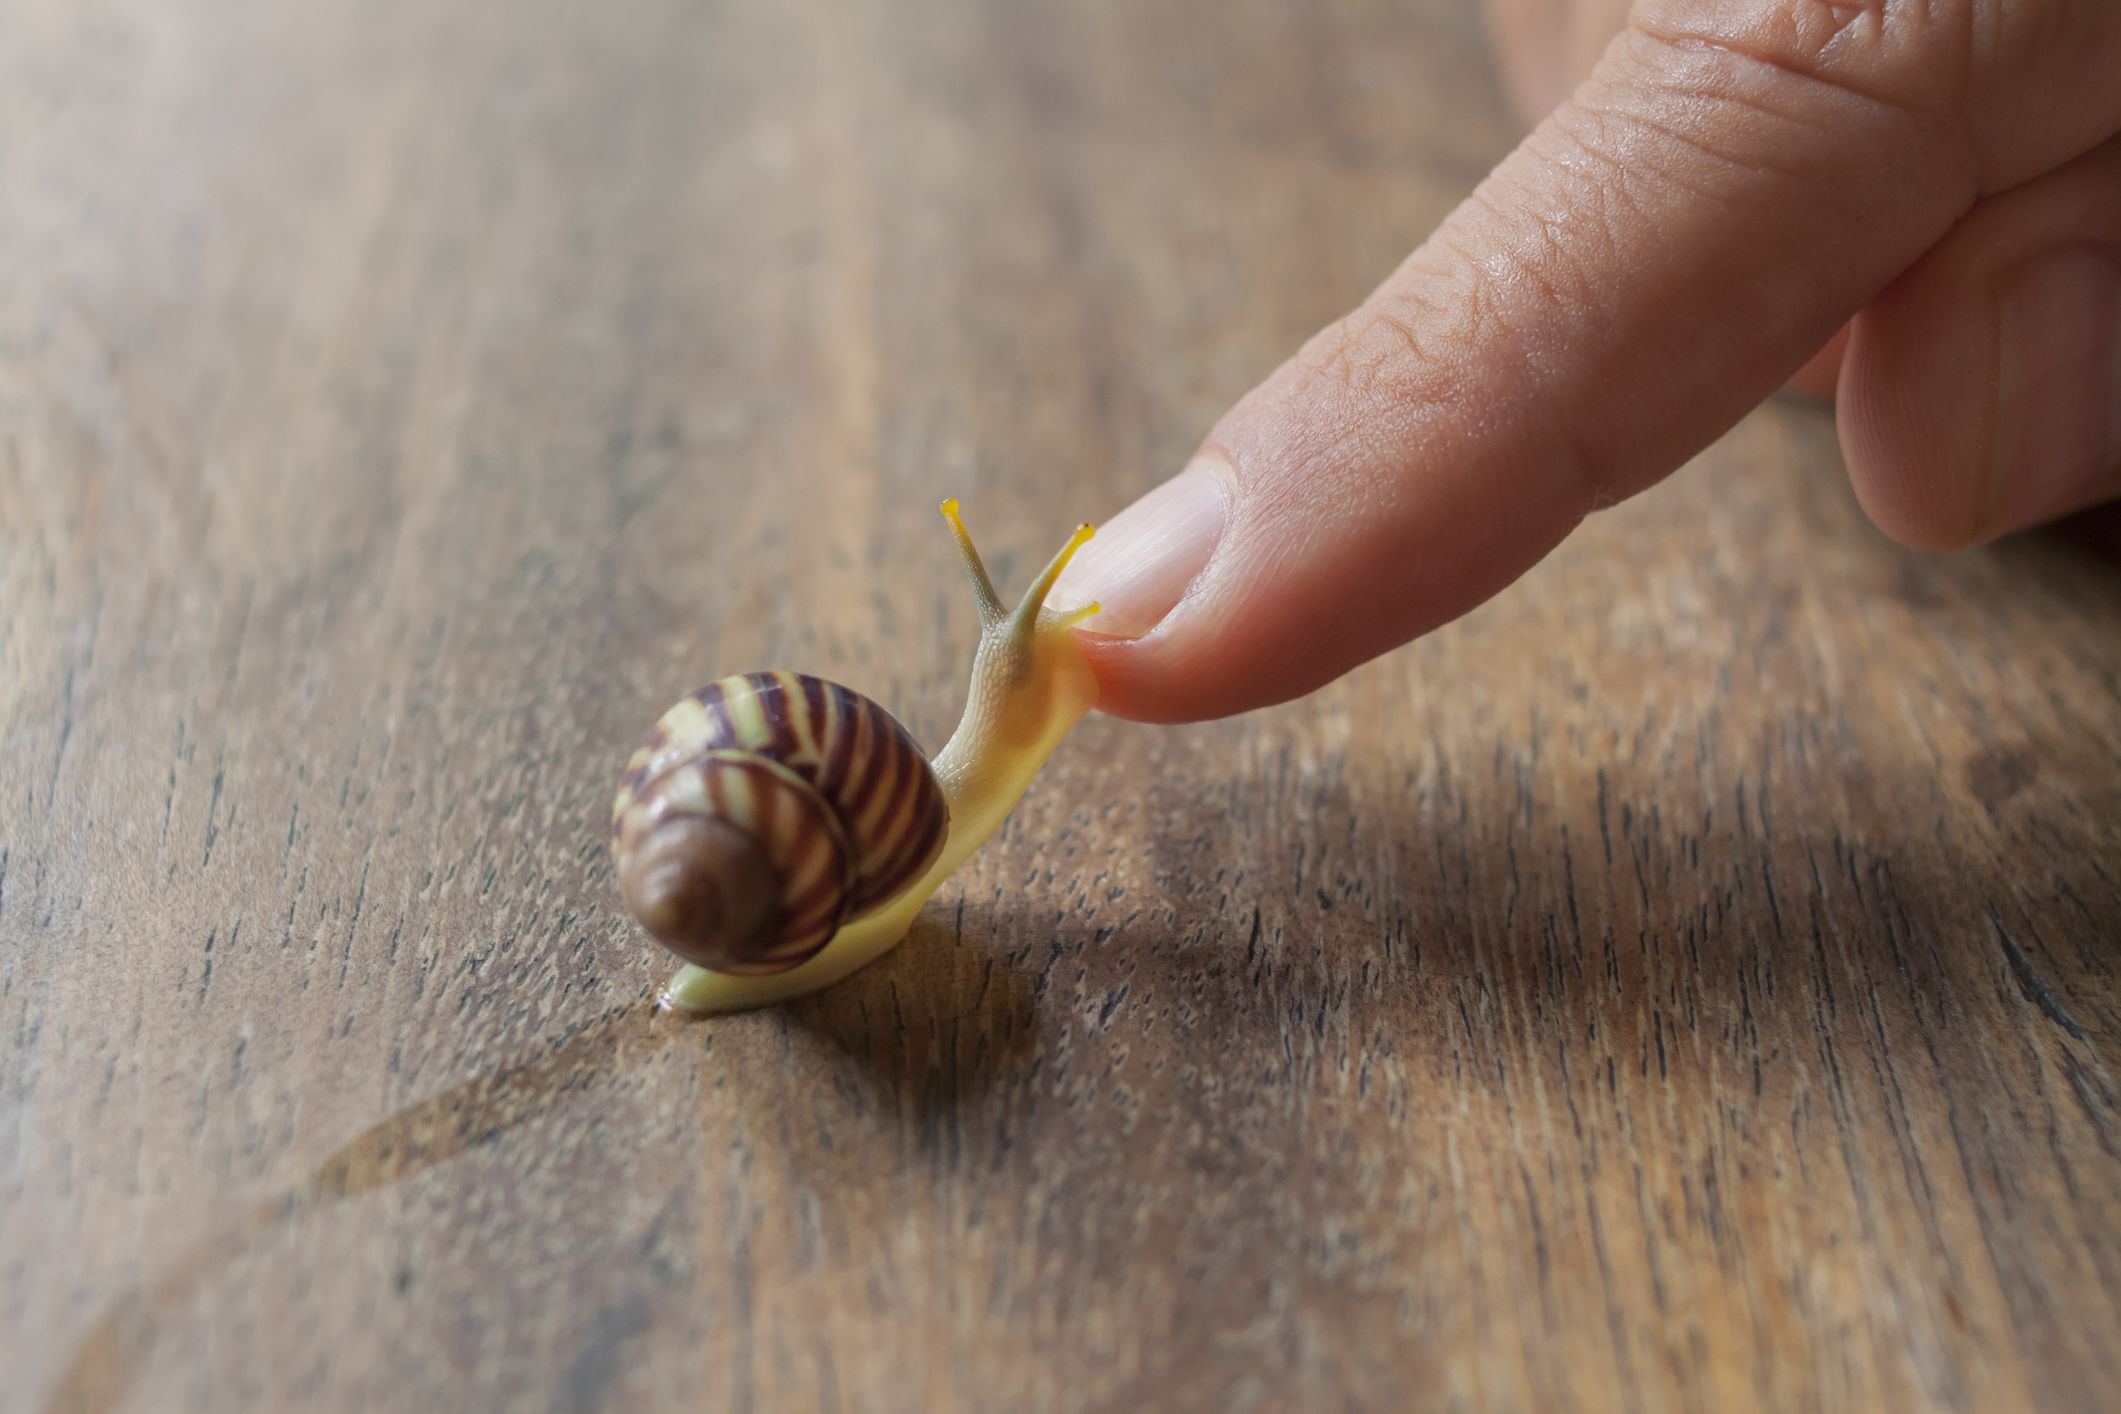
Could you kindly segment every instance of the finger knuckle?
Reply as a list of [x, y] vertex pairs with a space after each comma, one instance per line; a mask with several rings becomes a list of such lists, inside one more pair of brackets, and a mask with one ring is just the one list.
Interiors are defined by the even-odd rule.
[[1727, 78], [1748, 79], [1748, 86], [1834, 105], [1863, 103], [1911, 112], [1945, 112], [1964, 99], [1983, 55], [1990, 51], [2004, 27], [2006, 0], [1735, 0], [1705, 5], [1695, 0], [1650, 0], [1634, 13], [1630, 37], [1698, 54]]

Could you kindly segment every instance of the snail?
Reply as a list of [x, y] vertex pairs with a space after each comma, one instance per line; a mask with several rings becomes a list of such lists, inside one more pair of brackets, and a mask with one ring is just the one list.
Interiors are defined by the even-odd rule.
[[671, 706], [629, 762], [613, 804], [613, 849], [619, 888], [629, 913], [654, 940], [686, 962], [660, 995], [663, 1006], [688, 1013], [722, 1012], [777, 1003], [831, 985], [894, 947], [933, 892], [998, 828], [1059, 742], [1095, 703], [1096, 681], [1070, 630], [1099, 609], [1050, 610], [1044, 602], [1065, 565], [1094, 529], [1081, 524], [1012, 611], [1005, 610], [952, 498], [941, 505], [970, 579], [982, 626], [960, 726], [931, 762], [891, 713], [853, 689], [807, 674], [773, 670], [721, 678]]

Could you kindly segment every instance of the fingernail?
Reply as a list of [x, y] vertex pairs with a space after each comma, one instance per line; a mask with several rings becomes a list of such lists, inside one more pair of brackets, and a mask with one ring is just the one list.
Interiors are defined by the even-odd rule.
[[1096, 600], [1101, 611], [1083, 625], [1084, 633], [1134, 639], [1148, 633], [1171, 611], [1206, 565], [1222, 533], [1226, 517], [1228, 464], [1205, 454], [1102, 525], [1065, 570], [1051, 597], [1056, 606], [1077, 607]]
[[2001, 284], [1998, 419], [1985, 529], [1998, 535], [2038, 524], [2103, 498], [2121, 461], [2121, 264], [2096, 250], [2079, 248], [2044, 254], [2009, 273]]

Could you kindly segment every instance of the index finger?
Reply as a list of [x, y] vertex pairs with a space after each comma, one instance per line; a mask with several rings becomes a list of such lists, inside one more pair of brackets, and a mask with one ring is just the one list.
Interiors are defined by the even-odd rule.
[[1667, 475], [1787, 379], [1845, 320], [1947, 233], [1978, 198], [2066, 161], [2112, 131], [2121, 112], [2121, 8], [2086, 0], [2020, 7], [1964, 0], [1831, 6], [1806, 0], [1647, 3], [1577, 95], [1528, 138], [1362, 306], [1321, 333], [1219, 422], [1194, 468], [1111, 523], [1065, 580], [1062, 592], [1108, 605], [1088, 644], [1111, 712], [1158, 721], [1218, 716], [1299, 695], [1481, 602], [1528, 568], [1588, 513]]

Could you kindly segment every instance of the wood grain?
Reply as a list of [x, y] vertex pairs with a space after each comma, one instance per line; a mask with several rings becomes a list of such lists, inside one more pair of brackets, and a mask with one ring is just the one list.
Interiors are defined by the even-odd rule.
[[631, 742], [687, 687], [754, 665], [816, 670], [869, 690], [933, 746], [954, 717], [975, 620], [933, 505], [953, 491], [1012, 586], [1077, 517], [1102, 515], [1176, 465], [1219, 410], [1392, 266], [1511, 140], [1467, 5], [1125, 3], [171, 3], [7, 0], [0, 33], [0, 1405], [27, 1410], [323, 1408], [1108, 1409], [2102, 1409], [2121, 1385], [2121, 552], [2095, 525], [1940, 560], [1899, 552], [1862, 521], [1819, 409], [1770, 405], [1663, 488], [1605, 515], [1491, 606], [1299, 704], [1211, 726], [1157, 731], [1093, 718], [895, 956], [786, 1010], [688, 1026], [646, 1009], [664, 963], [616, 916], [601, 813]]

